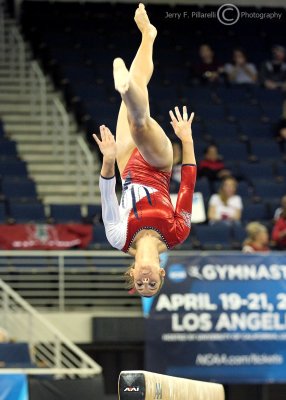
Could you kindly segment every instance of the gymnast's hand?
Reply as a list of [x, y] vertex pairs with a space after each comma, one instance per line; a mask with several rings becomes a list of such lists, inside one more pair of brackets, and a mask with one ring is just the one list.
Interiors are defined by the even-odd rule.
[[190, 116], [189, 118], [188, 115], [187, 108], [185, 105], [183, 108], [183, 117], [182, 117], [178, 107], [175, 107], [175, 111], [176, 117], [173, 112], [174, 111], [169, 111], [169, 114], [171, 118], [171, 124], [173, 127], [175, 133], [179, 139], [183, 142], [193, 141], [192, 140], [192, 132], [191, 127], [194, 116], [194, 115], [193, 111]]
[[100, 125], [101, 142], [95, 133], [94, 135], [93, 133], [93, 137], [97, 144], [98, 144], [99, 148], [105, 159], [111, 161], [115, 161], [116, 155], [116, 143], [114, 137], [111, 132], [105, 125]]

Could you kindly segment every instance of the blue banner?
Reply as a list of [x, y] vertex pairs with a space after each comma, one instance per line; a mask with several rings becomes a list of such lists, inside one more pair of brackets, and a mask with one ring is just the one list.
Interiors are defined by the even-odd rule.
[[28, 400], [28, 384], [26, 375], [16, 374], [6, 374], [4, 375], [0, 375], [0, 400]]
[[150, 306], [149, 315], [146, 321], [146, 369], [160, 373], [182, 377], [227, 383], [249, 383], [286, 382], [286, 253], [275, 253], [267, 255], [255, 255], [207, 253], [188, 256], [178, 256], [170, 254], [167, 261], [165, 283], [160, 293]]

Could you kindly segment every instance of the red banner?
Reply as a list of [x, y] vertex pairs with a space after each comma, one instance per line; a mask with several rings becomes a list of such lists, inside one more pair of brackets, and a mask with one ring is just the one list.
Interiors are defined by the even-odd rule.
[[15, 249], [40, 250], [54, 250], [74, 248], [86, 248], [92, 239], [92, 225], [74, 224], [59, 224], [55, 225], [41, 224], [17, 224], [15, 225], [0, 225], [0, 249], [5, 250]]

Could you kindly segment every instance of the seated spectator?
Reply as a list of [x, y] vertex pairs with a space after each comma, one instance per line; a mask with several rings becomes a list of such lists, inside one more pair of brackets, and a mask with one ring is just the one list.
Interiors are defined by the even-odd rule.
[[282, 152], [286, 162], [286, 101], [284, 101], [283, 106], [283, 113], [282, 117], [279, 121], [275, 127], [275, 134], [276, 140], [278, 143], [280, 147], [281, 152]]
[[274, 217], [273, 216], [274, 221], [277, 221], [280, 217], [283, 211], [283, 209], [286, 209], [286, 195], [282, 197], [281, 202], [281, 207], [279, 207], [275, 210]]
[[224, 72], [226, 73], [228, 81], [232, 84], [255, 84], [257, 81], [257, 70], [254, 64], [248, 62], [245, 52], [241, 49], [238, 48], [233, 50], [233, 62], [229, 63], [224, 66]]
[[282, 201], [282, 209], [281, 213], [279, 217], [276, 221], [273, 228], [272, 233], [272, 239], [275, 243], [275, 247], [280, 250], [286, 250], [286, 196], [283, 196]]
[[247, 237], [243, 243], [243, 247], [242, 250], [244, 253], [265, 252], [270, 250], [269, 245], [269, 235], [267, 230], [266, 227], [258, 222], [251, 222], [246, 226], [247, 236]]
[[208, 218], [210, 223], [214, 223], [219, 221], [230, 222], [239, 222], [241, 218], [241, 215], [243, 207], [242, 200], [240, 196], [236, 195], [237, 185], [237, 181], [232, 177], [228, 177], [223, 180], [220, 186], [218, 194], [213, 194], [210, 199], [209, 203], [208, 214]]
[[10, 342], [9, 335], [8, 333], [4, 328], [0, 327], [0, 343], [6, 343]]
[[216, 59], [213, 49], [207, 44], [203, 44], [199, 47], [199, 51], [200, 63], [195, 66], [195, 70], [194, 72], [196, 76], [200, 83], [205, 84], [210, 84], [219, 82], [221, 65], [219, 63]]
[[199, 162], [198, 171], [198, 177], [205, 177], [212, 181], [218, 180], [226, 177], [231, 175], [231, 172], [225, 168], [225, 166], [219, 155], [217, 145], [211, 144], [205, 149], [204, 154], [204, 159]]
[[286, 90], [286, 71], [285, 52], [285, 48], [279, 45], [275, 45], [272, 49], [272, 60], [265, 61], [261, 67], [260, 76], [262, 84], [268, 89], [276, 89], [281, 88], [282, 90]]

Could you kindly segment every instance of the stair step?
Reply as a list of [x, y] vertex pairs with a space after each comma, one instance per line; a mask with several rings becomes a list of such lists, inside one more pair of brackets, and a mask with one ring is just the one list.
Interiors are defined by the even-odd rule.
[[[17, 103], [14, 104], [10, 103], [11, 104], [7, 103], [4, 102], [0, 103], [0, 112], [2, 115], [7, 113], [8, 114], [14, 114], [18, 115], [20, 113], [27, 113], [36, 115], [36, 114], [40, 113], [41, 109], [40, 105], [36, 103], [33, 107], [33, 110], [31, 110], [31, 103], [30, 101], [26, 101], [21, 104]], [[52, 104], [50, 101], [47, 106], [47, 110], [50, 115], [52, 111]]]
[[88, 185], [87, 183], [83, 183], [80, 185], [76, 185], [72, 184], [68, 185], [60, 184], [58, 185], [54, 184], [50, 185], [42, 184], [37, 185], [37, 190], [40, 196], [61, 194], [68, 194], [72, 196], [73, 195], [77, 194], [84, 195], [88, 195], [89, 191]]
[[[9, 133], [17, 133], [30, 134], [30, 135], [39, 134], [42, 132], [42, 126], [38, 124], [31, 124], [25, 123], [27, 124], [21, 124], [17, 123], [17, 124], [9, 122], [5, 122], [5, 128], [8, 134]], [[50, 125], [47, 125], [47, 134], [55, 132], [54, 131], [54, 126]], [[69, 129], [69, 135], [75, 134], [76, 133], [75, 126], [70, 126]]]
[[[48, 145], [53, 144], [53, 137], [50, 133], [49, 135], [41, 134], [38, 135], [34, 134], [30, 135], [30, 134], [17, 133], [9, 134], [9, 138], [16, 141], [20, 144], [31, 145], [40, 145], [40, 146], [45, 144]], [[60, 146], [64, 144], [63, 139], [62, 137], [58, 137], [59, 141], [57, 142]], [[77, 137], [73, 136], [71, 141], [71, 145], [75, 143], [76, 143], [76, 138]]]
[[[5, 102], [5, 103], [9, 102], [13, 102], [17, 104], [26, 103], [28, 102], [31, 103], [31, 97], [30, 93], [20, 93], [22, 92], [14, 93], [3, 93], [1, 90], [0, 95], [0, 102]], [[52, 100], [53, 96], [51, 93], [47, 93], [47, 100], [48, 102]], [[40, 99], [37, 99], [37, 104], [39, 100]]]
[[[47, 174], [39, 173], [33, 173], [32, 176], [37, 183], [37, 184], [42, 185], [60, 184], [65, 183], [71, 185], [76, 185], [77, 181], [76, 175], [71, 173], [71, 174], [65, 176], [65, 175], [57, 173], [58, 174], [51, 174], [45, 173]], [[98, 185], [99, 175], [95, 174], [94, 175], [94, 181], [96, 186], [98, 187]]]
[[[52, 154], [55, 149], [55, 145], [52, 143], [44, 143], [32, 144], [22, 143], [18, 142], [17, 146], [18, 150], [21, 154], [27, 154], [37, 152], [37, 153], [46, 154]], [[57, 152], [55, 155], [59, 154], [63, 154], [65, 147], [65, 143], [61, 142], [62, 143], [57, 143]], [[78, 146], [76, 142], [71, 142], [69, 146], [70, 150], [70, 152], [75, 153]]]
[[81, 205], [88, 204], [100, 204], [101, 198], [100, 200], [100, 195], [96, 195], [91, 198], [87, 197], [83, 197], [79, 199], [74, 196], [54, 195], [46, 195], [43, 202], [47, 205], [52, 204], [83, 204]]
[[[20, 114], [10, 115], [12, 114], [5, 115], [4, 120], [4, 124], [21, 124], [25, 123], [32, 124], [37, 124], [41, 123], [42, 119], [42, 115], [31, 115], [31, 113], [25, 113], [27, 114], [18, 115]], [[50, 116], [47, 121], [50, 126], [51, 124], [52, 126], [53, 122], [51, 119], [52, 116]], [[73, 123], [71, 123], [72, 126], [76, 125]]]
[[[28, 170], [31, 175], [37, 176], [37, 174], [45, 174], [48, 176], [52, 174], [58, 176], [59, 174], [63, 174], [63, 173], [65, 166], [61, 163], [57, 162], [51, 163], [46, 163], [39, 161], [40, 162], [35, 162], [31, 163], [27, 166]], [[67, 176], [69, 176], [69, 174], [74, 174], [78, 171], [78, 166], [75, 164], [71, 163], [68, 168], [68, 172]], [[95, 176], [99, 174], [99, 166], [95, 165], [94, 165], [92, 170]]]

